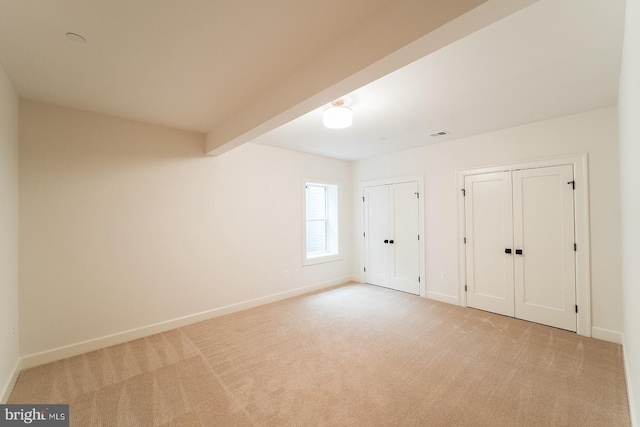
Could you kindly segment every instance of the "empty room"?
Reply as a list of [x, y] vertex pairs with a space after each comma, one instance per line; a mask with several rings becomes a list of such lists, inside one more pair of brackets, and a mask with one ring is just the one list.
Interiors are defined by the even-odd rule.
[[143, 426], [373, 426], [640, 426], [640, 132], [640, 0], [328, 0], [129, 2], [0, 0], [0, 425]]

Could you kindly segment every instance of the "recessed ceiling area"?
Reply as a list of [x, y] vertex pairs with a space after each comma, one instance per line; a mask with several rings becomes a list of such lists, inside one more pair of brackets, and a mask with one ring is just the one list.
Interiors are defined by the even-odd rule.
[[[353, 115], [353, 126], [345, 129], [333, 130], [322, 127], [322, 111], [329, 106], [319, 108], [257, 138], [253, 142], [265, 145], [349, 160], [353, 160], [450, 140], [616, 104], [620, 69], [625, 7], [624, 1], [576, 0], [542, 0], [367, 85], [348, 94]], [[429, 135], [443, 129], [449, 134], [435, 138]]]

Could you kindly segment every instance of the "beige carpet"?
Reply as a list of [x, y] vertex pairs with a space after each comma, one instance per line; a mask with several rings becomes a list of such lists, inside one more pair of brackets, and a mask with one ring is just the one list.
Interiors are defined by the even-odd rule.
[[621, 347], [560, 330], [471, 309], [466, 309], [368, 285], [352, 284], [245, 311], [23, 371], [8, 403], [70, 403], [71, 426], [531, 426], [630, 426]]

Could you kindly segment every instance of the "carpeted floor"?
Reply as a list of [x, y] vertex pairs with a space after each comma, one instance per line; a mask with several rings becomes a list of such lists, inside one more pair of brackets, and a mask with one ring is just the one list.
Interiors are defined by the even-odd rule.
[[630, 426], [621, 346], [552, 328], [471, 309], [463, 308], [373, 286], [351, 284], [241, 312], [23, 371], [8, 403], [70, 403], [71, 426], [505, 426]]

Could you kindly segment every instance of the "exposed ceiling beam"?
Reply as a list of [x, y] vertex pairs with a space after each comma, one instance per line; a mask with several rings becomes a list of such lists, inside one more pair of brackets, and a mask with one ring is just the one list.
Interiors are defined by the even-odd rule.
[[453, 2], [449, 0], [399, 0], [383, 10], [365, 24], [351, 32], [339, 45], [317, 57], [304, 67], [284, 77], [280, 84], [260, 96], [229, 119], [207, 134], [206, 153], [212, 155], [220, 155], [321, 106], [472, 33], [515, 12], [536, 2], [537, 0], [461, 0]]

